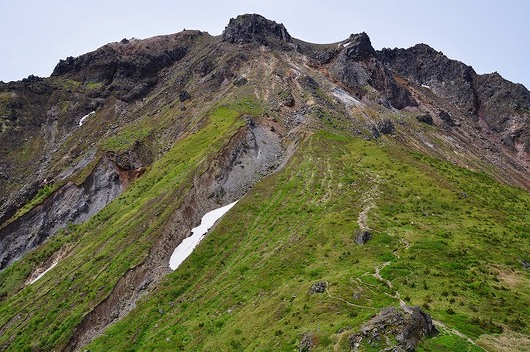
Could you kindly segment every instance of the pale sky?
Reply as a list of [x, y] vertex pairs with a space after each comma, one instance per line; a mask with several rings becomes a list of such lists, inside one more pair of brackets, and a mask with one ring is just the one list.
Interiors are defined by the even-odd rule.
[[179, 0], [0, 0], [0, 40], [2, 51], [0, 58], [0, 81], [18, 80], [30, 75], [49, 76], [59, 59], [80, 55], [108, 43], [131, 37], [142, 38], [178, 32], [185, 28], [202, 30], [219, 36], [231, 17], [246, 13], [257, 13], [285, 25], [290, 34], [296, 38], [315, 43], [330, 43], [345, 39], [352, 33], [367, 32], [375, 48], [392, 47], [407, 48], [418, 43], [425, 43], [451, 57], [472, 66], [479, 73], [498, 72], [506, 78], [530, 88], [530, 0], [381, 0], [317, 0], [231, 0], [227, 1]]

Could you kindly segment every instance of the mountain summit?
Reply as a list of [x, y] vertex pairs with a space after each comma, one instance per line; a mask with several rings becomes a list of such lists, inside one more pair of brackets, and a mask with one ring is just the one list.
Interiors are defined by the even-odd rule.
[[274, 44], [274, 42], [291, 42], [291, 37], [283, 25], [267, 19], [257, 14], [245, 14], [234, 19], [232, 18], [222, 33], [222, 40], [231, 43], [241, 44], [254, 42], [263, 45]]
[[29, 77], [21, 81], [0, 84], [0, 349], [7, 351], [229, 351], [246, 350], [351, 351], [530, 350], [530, 228], [530, 91], [495, 74], [479, 75], [471, 68], [422, 43], [407, 49], [374, 49], [366, 33], [352, 34], [335, 43], [313, 44], [291, 37], [284, 26], [254, 13], [231, 19], [220, 37], [196, 30], [144, 39], [126, 38], [80, 56], [60, 60], [50, 77]]

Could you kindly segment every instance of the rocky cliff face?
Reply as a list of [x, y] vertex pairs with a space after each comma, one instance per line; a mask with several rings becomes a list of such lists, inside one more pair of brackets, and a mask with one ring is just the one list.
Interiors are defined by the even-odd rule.
[[379, 93], [379, 102], [388, 107], [392, 106], [398, 109], [402, 109], [408, 106], [413, 106], [417, 105], [411, 97], [407, 89], [397, 83], [389, 70], [377, 59], [369, 38], [365, 33], [355, 35], [351, 35], [346, 43], [339, 44], [343, 48], [334, 61], [330, 66], [330, 72], [333, 77], [341, 81], [351, 90], [355, 91], [358, 96], [362, 96], [368, 93], [365, 88], [369, 86]]
[[497, 74], [478, 75], [471, 67], [462, 63], [448, 58], [442, 53], [435, 50], [424, 44], [419, 44], [408, 49], [384, 49], [378, 53], [379, 59], [392, 70], [417, 84], [427, 87], [435, 94], [452, 103], [464, 114], [469, 118], [479, 122], [480, 126], [486, 134], [494, 133], [496, 141], [501, 141], [507, 147], [517, 153], [518, 157], [526, 162], [530, 160], [529, 153], [529, 140], [530, 92], [522, 85], [509, 82]]
[[377, 54], [380, 60], [394, 71], [399, 74], [409, 79], [413, 80], [416, 84], [428, 86], [436, 94], [438, 94], [451, 102], [460, 106], [467, 113], [474, 114], [477, 110], [477, 103], [475, 95], [473, 91], [473, 78], [476, 74], [472, 68], [460, 62], [448, 59], [443, 53], [438, 52], [426, 45], [420, 44], [408, 49], [384, 49]]
[[125, 169], [106, 156], [96, 166], [83, 183], [79, 185], [67, 184], [55, 191], [40, 204], [12, 222], [0, 228], [0, 270], [3, 269], [14, 261], [20, 259], [25, 253], [43, 243], [48, 237], [53, 235], [59, 230], [64, 228], [69, 224], [78, 224], [85, 221], [95, 214], [122, 193], [127, 183], [141, 175], [142, 169]]

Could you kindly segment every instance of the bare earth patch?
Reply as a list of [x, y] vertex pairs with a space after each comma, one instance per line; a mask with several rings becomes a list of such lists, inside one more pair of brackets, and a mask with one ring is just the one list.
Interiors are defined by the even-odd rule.
[[511, 288], [515, 288], [520, 286], [523, 285], [524, 280], [523, 279], [519, 274], [518, 272], [515, 272], [510, 269], [497, 266], [496, 265], [493, 269], [493, 270], [497, 275], [498, 278], [501, 283]]
[[516, 352], [523, 351], [530, 351], [530, 337], [526, 335], [514, 332], [507, 332], [507, 333], [492, 335], [483, 335], [477, 340], [477, 344], [483, 348], [488, 351]]

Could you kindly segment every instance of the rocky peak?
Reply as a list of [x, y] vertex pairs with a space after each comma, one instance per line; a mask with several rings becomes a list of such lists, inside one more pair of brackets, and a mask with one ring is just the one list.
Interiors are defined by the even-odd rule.
[[239, 44], [248, 43], [257, 43], [263, 45], [275, 44], [279, 42], [290, 42], [292, 39], [283, 24], [279, 24], [274, 21], [269, 20], [258, 14], [245, 14], [231, 19], [222, 34], [222, 40], [226, 42]]
[[397, 83], [393, 76], [392, 72], [378, 59], [377, 54], [371, 44], [370, 38], [363, 32], [358, 34], [351, 34], [349, 38], [339, 44], [340, 52], [332, 63], [328, 69], [333, 78], [344, 83], [351, 91], [356, 93], [358, 97], [362, 97], [365, 93], [363, 87], [369, 85], [379, 92], [378, 99], [381, 105], [402, 109], [408, 106], [416, 106], [417, 104], [406, 89]]
[[369, 36], [364, 32], [357, 34], [351, 34], [346, 43], [342, 45], [346, 47], [346, 56], [351, 59], [356, 60], [361, 60], [375, 55], [375, 51], [371, 44]]
[[474, 114], [477, 110], [477, 102], [476, 97], [473, 92], [473, 79], [476, 74], [472, 67], [455, 60], [451, 60], [441, 52], [437, 51], [425, 44], [418, 44], [408, 49], [382, 49], [378, 54], [378, 58], [393, 71], [403, 76], [419, 85], [426, 85], [436, 94], [459, 106], [466, 113]]

